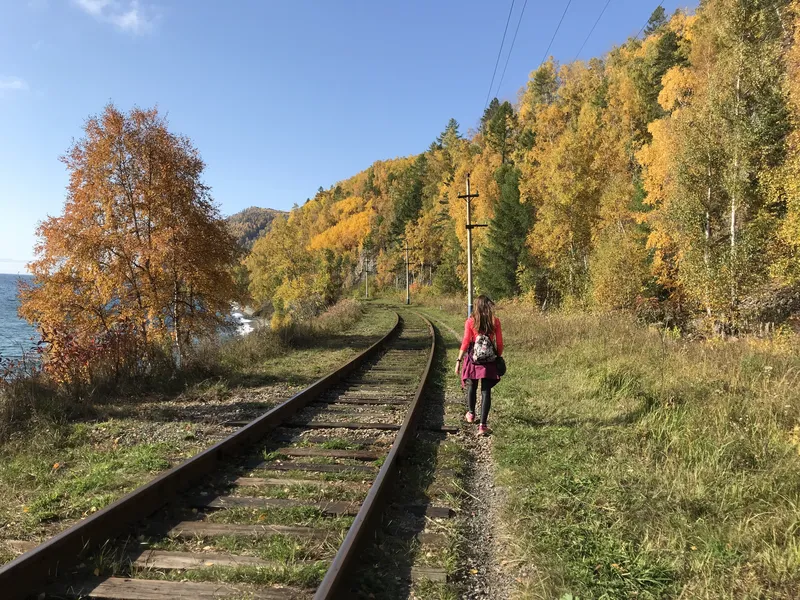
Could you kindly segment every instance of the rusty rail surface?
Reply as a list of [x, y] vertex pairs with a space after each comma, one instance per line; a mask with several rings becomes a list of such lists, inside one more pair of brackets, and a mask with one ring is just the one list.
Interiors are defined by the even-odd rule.
[[[136, 524], [157, 511], [219, 468], [222, 462], [240, 454], [247, 448], [263, 438], [273, 429], [334, 387], [380, 352], [400, 331], [402, 320], [397, 313], [395, 324], [381, 339], [353, 359], [221, 441], [166, 472], [0, 568], [0, 595], [5, 600], [22, 600], [46, 587], [48, 583], [79, 563], [86, 554], [112, 539], [122, 536]], [[331, 598], [347, 574], [347, 568], [359, 543], [365, 536], [367, 524], [375, 518], [376, 510], [394, 472], [398, 455], [404, 447], [416, 415], [420, 396], [426, 382], [433, 355], [433, 344], [431, 355], [421, 384], [404, 423], [376, 480], [346, 539], [321, 587], [331, 591], [317, 594], [315, 598]]]

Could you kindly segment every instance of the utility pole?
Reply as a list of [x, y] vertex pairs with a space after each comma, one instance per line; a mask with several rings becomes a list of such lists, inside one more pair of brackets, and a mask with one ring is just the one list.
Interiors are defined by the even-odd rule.
[[406, 278], [406, 305], [410, 305], [410, 293], [409, 270], [409, 250], [408, 241], [409, 240], [405, 239], [405, 256]]
[[407, 238], [403, 238], [396, 238], [397, 241], [401, 241], [404, 243], [405, 261], [406, 287], [406, 304], [410, 306], [410, 266], [409, 251], [416, 248], [409, 246]]
[[368, 267], [368, 262], [366, 257], [365, 255], [364, 261], [364, 265], [365, 287], [365, 299], [369, 299], [369, 291], [368, 278], [369, 274]]
[[470, 185], [470, 173], [467, 173], [466, 180], [466, 194], [457, 197], [466, 200], [467, 214], [466, 220], [467, 240], [467, 270], [468, 304], [467, 317], [471, 316], [473, 309], [473, 283], [472, 260], [472, 228], [486, 227], [486, 224], [472, 224], [471, 219], [471, 199], [479, 197], [479, 193], [471, 194]]

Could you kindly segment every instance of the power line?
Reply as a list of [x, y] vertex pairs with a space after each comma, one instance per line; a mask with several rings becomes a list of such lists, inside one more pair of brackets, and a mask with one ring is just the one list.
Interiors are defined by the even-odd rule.
[[543, 65], [548, 55], [554, 41], [566, 15], [569, 7], [570, 7], [572, 0], [569, 0], [566, 6], [561, 18], [548, 46], [545, 52], [542, 60], [539, 66]]
[[[636, 37], [637, 39], [641, 35], [644, 30], [649, 22], [649, 17], [648, 20], [642, 27], [637, 34]], [[664, 1], [662, 0], [653, 12], [654, 12], [663, 6]]]
[[507, 58], [504, 67], [497, 90], [496, 95], [498, 95], [503, 82], [504, 78], [514, 46], [520, 26], [528, 1], [529, 0], [525, 0], [515, 31]]
[[501, 56], [503, 47], [514, 6], [516, 0], [512, 0], [511, 6], [509, 12], [502, 39], [495, 66], [485, 104], [484, 111], [488, 105], [496, 74], [499, 65], [499, 61]]
[[610, 4], [611, 0], [607, 0], [607, 2], [583, 43], [579, 50], [576, 54], [573, 62], [577, 60], [580, 54], [588, 42], [607, 9]]

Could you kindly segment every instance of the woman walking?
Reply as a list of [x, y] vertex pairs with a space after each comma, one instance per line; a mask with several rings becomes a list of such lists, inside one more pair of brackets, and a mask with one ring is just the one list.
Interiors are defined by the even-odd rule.
[[465, 418], [468, 423], [474, 423], [477, 398], [477, 389], [479, 380], [481, 385], [481, 414], [478, 435], [486, 435], [488, 431], [487, 423], [491, 402], [491, 389], [500, 379], [497, 366], [497, 358], [503, 355], [503, 341], [500, 321], [493, 313], [494, 304], [486, 295], [480, 295], [476, 300], [472, 315], [465, 322], [464, 335], [455, 368], [456, 375], [460, 372], [463, 387], [467, 388], [468, 409]]

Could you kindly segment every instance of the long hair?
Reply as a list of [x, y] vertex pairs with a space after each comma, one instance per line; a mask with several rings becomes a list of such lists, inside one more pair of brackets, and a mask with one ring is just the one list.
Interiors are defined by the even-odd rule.
[[471, 317], [473, 321], [476, 331], [483, 334], [490, 335], [494, 333], [495, 327], [493, 310], [494, 304], [491, 299], [484, 295], [480, 295], [476, 300]]

